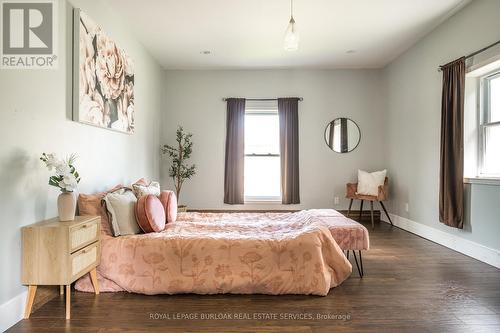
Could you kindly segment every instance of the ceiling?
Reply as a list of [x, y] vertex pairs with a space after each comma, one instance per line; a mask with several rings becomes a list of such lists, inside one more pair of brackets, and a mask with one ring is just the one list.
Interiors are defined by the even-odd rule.
[[[240, 69], [285, 68], [376, 68], [383, 67], [467, 3], [470, 0], [294, 0], [294, 15], [300, 35], [299, 50], [292, 52], [283, 50], [283, 39], [290, 15], [290, 0], [106, 0], [117, 14], [130, 24], [132, 33], [139, 39], [165, 69]], [[210, 54], [202, 53], [210, 50]]]

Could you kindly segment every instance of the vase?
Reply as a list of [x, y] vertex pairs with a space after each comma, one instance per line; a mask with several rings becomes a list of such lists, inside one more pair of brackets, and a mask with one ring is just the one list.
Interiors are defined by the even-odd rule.
[[66, 221], [73, 221], [75, 217], [76, 207], [76, 198], [73, 192], [62, 192], [58, 197], [57, 201], [59, 217], [59, 221], [63, 222]]

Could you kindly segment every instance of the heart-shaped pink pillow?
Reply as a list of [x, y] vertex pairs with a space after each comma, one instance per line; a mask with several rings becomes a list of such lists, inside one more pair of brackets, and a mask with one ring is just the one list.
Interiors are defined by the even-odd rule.
[[177, 199], [175, 193], [172, 191], [162, 191], [160, 194], [159, 198], [164, 208], [166, 217], [167, 223], [171, 223], [176, 221], [177, 215]]
[[145, 195], [140, 197], [137, 201], [135, 212], [136, 212], [136, 218], [139, 226], [145, 233], [158, 232], [162, 231], [165, 227], [166, 220], [165, 211], [163, 206], [159, 198], [153, 195]]

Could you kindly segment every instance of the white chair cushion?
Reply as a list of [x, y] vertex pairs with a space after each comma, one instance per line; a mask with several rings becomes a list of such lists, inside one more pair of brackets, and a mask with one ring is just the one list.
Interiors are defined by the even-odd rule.
[[378, 187], [385, 184], [384, 183], [386, 177], [387, 170], [378, 171], [370, 173], [362, 170], [358, 170], [358, 179], [357, 194], [367, 195], [374, 196], [378, 196]]

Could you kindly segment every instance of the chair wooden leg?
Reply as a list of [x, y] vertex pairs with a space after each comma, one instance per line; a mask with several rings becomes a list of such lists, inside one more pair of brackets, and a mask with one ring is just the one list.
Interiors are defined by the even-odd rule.
[[350, 199], [350, 202], [348, 210], [347, 217], [350, 217], [350, 214], [353, 202], [353, 199]]
[[392, 227], [393, 225], [392, 221], [391, 219], [385, 207], [385, 206], [381, 200], [380, 203], [389, 221], [391, 225]]
[[64, 295], [64, 285], [60, 285], [60, 295]]
[[373, 201], [370, 201], [370, 205], [371, 219], [372, 229], [374, 229], [374, 220], [373, 205]]
[[35, 285], [29, 285], [28, 288], [27, 298], [25, 308], [24, 318], [27, 319], [30, 317], [31, 312], [34, 300], [36, 294], [37, 286]]

